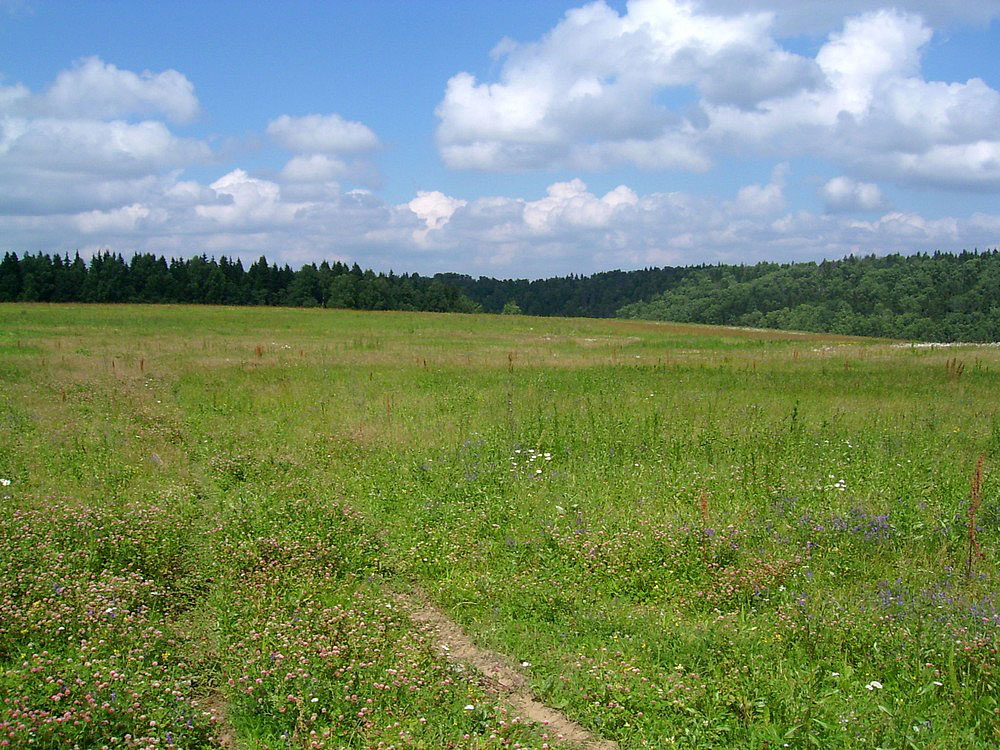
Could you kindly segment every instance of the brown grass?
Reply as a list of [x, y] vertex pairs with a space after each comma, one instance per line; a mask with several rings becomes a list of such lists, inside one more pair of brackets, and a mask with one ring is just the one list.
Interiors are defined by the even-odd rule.
[[706, 490], [702, 489], [700, 494], [699, 503], [699, 508], [702, 528], [701, 539], [701, 551], [704, 565], [707, 567], [709, 562], [708, 557], [708, 539], [709, 519], [709, 496]]
[[966, 574], [970, 579], [973, 574], [975, 561], [983, 558], [976, 534], [976, 519], [981, 503], [981, 492], [985, 455], [981, 453], [978, 457], [971, 481], [970, 496], [970, 502], [968, 510], [968, 546], [966, 566]]
[[965, 363], [959, 361], [957, 357], [946, 361], [946, 371], [948, 380], [953, 382], [959, 380], [959, 379], [965, 370]]

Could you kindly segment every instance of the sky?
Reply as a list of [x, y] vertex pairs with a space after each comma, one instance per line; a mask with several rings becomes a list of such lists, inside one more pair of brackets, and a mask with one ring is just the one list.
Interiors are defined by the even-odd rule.
[[406, 0], [239, 2], [0, 0], [0, 252], [154, 252], [169, 257], [218, 256], [300, 265], [328, 259], [385, 271], [533, 278], [668, 265], [811, 261], [857, 255], [995, 248], [1000, 238], [1000, 0], [838, 0], [648, 0], [576, 2], [557, 0]]

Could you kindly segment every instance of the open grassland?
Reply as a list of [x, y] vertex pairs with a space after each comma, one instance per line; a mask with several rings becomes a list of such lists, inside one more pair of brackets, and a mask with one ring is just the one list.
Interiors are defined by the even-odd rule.
[[[997, 571], [1000, 548], [1000, 350], [992, 348], [910, 349], [870, 340], [636, 322], [282, 309], [0, 305], [0, 746], [438, 748], [565, 747], [552, 728], [528, 722], [468, 666], [445, 657], [427, 626], [409, 617], [398, 595], [428, 599], [523, 676], [535, 696], [619, 747], [994, 748], [1000, 742]], [[978, 493], [971, 489], [979, 456], [985, 456]]]

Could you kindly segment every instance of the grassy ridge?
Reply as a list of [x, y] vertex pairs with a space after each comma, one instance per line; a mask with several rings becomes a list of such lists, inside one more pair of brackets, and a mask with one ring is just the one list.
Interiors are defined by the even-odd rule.
[[[998, 739], [995, 574], [1000, 508], [990, 467], [1000, 449], [997, 352], [989, 348], [933, 351], [867, 340], [619, 321], [183, 307], [60, 307], [0, 305], [0, 422], [8, 448], [1, 452], [0, 571], [5, 599], [0, 617], [0, 741], [58, 748], [68, 742], [209, 745], [231, 737], [242, 746], [538, 747], [556, 740], [512, 717], [467, 674], [458, 673], [394, 606], [393, 591], [417, 584], [483, 643], [522, 663], [537, 695], [622, 746], [993, 747]], [[980, 452], [987, 456], [973, 574], [967, 577], [969, 479]]]

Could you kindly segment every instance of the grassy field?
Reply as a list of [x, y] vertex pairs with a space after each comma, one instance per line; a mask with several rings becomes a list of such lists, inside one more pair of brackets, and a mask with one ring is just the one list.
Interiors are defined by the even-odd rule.
[[398, 594], [425, 597], [524, 674], [535, 696], [621, 748], [994, 748], [1000, 742], [997, 571], [1000, 537], [1000, 348], [921, 349], [868, 340], [637, 322], [313, 310], [0, 304], [0, 747], [477, 748], [566, 747], [551, 729], [518, 717], [474, 670], [446, 658], [429, 631], [401, 610]]

